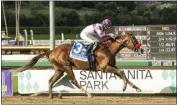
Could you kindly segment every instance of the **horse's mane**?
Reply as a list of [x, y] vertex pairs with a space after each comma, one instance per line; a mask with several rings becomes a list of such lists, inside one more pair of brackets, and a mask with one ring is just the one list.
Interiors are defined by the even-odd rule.
[[116, 41], [118, 39], [119, 39], [123, 36], [117, 36], [119, 35], [116, 36], [113, 38], [114, 37], [110, 37], [104, 42], [109, 41], [113, 42]]
[[[121, 38], [123, 36], [118, 36], [118, 35], [115, 37], [109, 37], [106, 39], [104, 39], [106, 40], [99, 44], [103, 46], [108, 47], [106, 44], [108, 41], [111, 41], [111, 43], [115, 42], [116, 40]], [[104, 49], [103, 47], [102, 49]]]

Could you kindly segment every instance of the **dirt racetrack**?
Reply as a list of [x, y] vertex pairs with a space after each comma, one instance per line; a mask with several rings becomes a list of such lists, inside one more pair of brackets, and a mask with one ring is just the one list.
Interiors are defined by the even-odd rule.
[[135, 104], [176, 104], [176, 96], [171, 96], [149, 95], [118, 95], [110, 96], [112, 95], [106, 96], [95, 96], [94, 94], [93, 98], [87, 98], [86, 96], [78, 95], [73, 96], [69, 95], [67, 95], [63, 96], [63, 99], [59, 99], [56, 94], [54, 97], [54, 99], [52, 99], [52, 100], [48, 98], [48, 95], [32, 96], [26, 96], [14, 95], [16, 96], [8, 97], [3, 97], [2, 100], [2, 104], [132, 104], [130, 103]]

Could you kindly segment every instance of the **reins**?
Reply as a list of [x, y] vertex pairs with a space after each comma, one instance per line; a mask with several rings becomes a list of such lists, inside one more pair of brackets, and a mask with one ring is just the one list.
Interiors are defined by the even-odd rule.
[[[114, 54], [115, 53], [108, 44], [109, 43], [105, 42], [111, 53]], [[117, 53], [115, 56], [118, 57]], [[123, 43], [122, 42], [119, 42], [119, 43]], [[115, 39], [117, 42], [118, 42], [117, 40]], [[123, 45], [124, 45], [125, 44], [123, 44]]]
[[[131, 40], [134, 46], [134, 47], [135, 48], [131, 49], [135, 51], [135, 49], [140, 47], [141, 45], [141, 43], [136, 44], [136, 41], [135, 40], [131, 38], [132, 39], [128, 40], [128, 44], [129, 44]], [[117, 39], [112, 37], [112, 40], [110, 41], [114, 40], [119, 43], [123, 45], [124, 46], [120, 46], [121, 49], [121, 47], [125, 47], [129, 48], [128, 45], [120, 41], [119, 40], [121, 39]], [[113, 54], [115, 54], [116, 57], [117, 56], [118, 58], [117, 54], [114, 53], [117, 53], [113, 51], [111, 47], [108, 43], [107, 41], [109, 40], [106, 41], [104, 42], [110, 51], [112, 55]], [[119, 37], [122, 38], [124, 36]]]
[[108, 44], [109, 43], [105, 42], [111, 53], [114, 54], [114, 52]]

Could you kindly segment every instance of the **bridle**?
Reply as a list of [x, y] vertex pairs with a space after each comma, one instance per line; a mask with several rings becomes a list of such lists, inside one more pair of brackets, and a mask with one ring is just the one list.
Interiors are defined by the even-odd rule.
[[[134, 52], [138, 51], [136, 50], [140, 48], [142, 44], [137, 41], [135, 37], [136, 36], [130, 36], [130, 41], [129, 39], [126, 45], [126, 42], [122, 43], [124, 46], [134, 51]], [[131, 42], [132, 42], [134, 47], [132, 48], [131, 48], [128, 46], [131, 40]], [[117, 40], [115, 41], [119, 42], [121, 41]]]
[[[125, 45], [126, 42], [122, 44], [128, 48], [134, 50], [132, 51], [136, 51], [137, 47], [136, 49], [136, 43], [137, 43], [134, 36], [131, 36], [129, 41], [128, 39], [127, 45], [126, 43]], [[131, 42], [132, 42], [134, 47], [132, 48], [131, 48], [128, 46], [131, 40]]]
[[[138, 48], [139, 49], [141, 45], [141, 43], [139, 43], [137, 41], [134, 36], [130, 36], [130, 40], [128, 40], [128, 43], [126, 43], [126, 41], [125, 42], [120, 42], [119, 40], [121, 39], [112, 38], [117, 41], [118, 43], [121, 43], [123, 45], [119, 47], [126, 47], [136, 52]], [[108, 43], [106, 43], [109, 49], [111, 51], [112, 54], [116, 53], [111, 49], [111, 47], [108, 45]], [[133, 43], [134, 47], [133, 48], [131, 48], [128, 46], [129, 45], [130, 41]], [[122, 39], [124, 36], [121, 36]], [[137, 44], [138, 43], [138, 44]]]

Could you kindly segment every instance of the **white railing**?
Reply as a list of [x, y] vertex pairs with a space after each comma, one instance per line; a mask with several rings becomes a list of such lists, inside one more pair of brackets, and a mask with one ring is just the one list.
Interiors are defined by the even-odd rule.
[[[59, 45], [65, 43], [71, 43], [73, 41], [77, 41], [85, 43], [83, 44], [87, 44], [89, 43], [83, 40], [63, 40], [65, 41], [61, 40], [57, 40], [55, 41], [56, 45]], [[34, 40], [34, 45], [50, 45], [50, 40]]]
[[[32, 40], [28, 40], [30, 44], [37, 45], [45, 46], [43, 45], [47, 46], [45, 45], [50, 45], [50, 40], [33, 40], [33, 42], [32, 44]], [[71, 41], [79, 41], [85, 43], [83, 44], [87, 44], [89, 43], [83, 40], [72, 40], [66, 39], [68, 40], [55, 40], [56, 45], [58, 45], [64, 43], [71, 43]], [[136, 39], [141, 41], [143, 40], [146, 40], [146, 36], [142, 36], [138, 35], [134, 37], [138, 38]], [[2, 44], [4, 45], [8, 45], [8, 41], [6, 40], [2, 40]]]
[[[35, 46], [39, 46], [37, 45], [42, 46], [49, 46], [50, 44], [50, 40], [33, 40], [33, 45]], [[76, 41], [83, 42], [85, 44], [89, 44], [89, 43], [83, 40], [63, 40], [65, 41], [61, 40], [55, 40], [56, 45], [59, 45], [63, 43], [71, 43], [72, 41]], [[2, 43], [2, 47], [4, 45], [8, 45], [8, 41], [7, 40], [3, 40]], [[29, 40], [29, 43], [31, 43], [31, 40]]]

